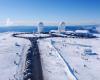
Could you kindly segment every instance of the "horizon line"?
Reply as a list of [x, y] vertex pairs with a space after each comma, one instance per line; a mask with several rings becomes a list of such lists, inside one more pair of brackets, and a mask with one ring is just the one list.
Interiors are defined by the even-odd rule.
[[58, 26], [63, 22], [67, 23], [65, 24], [68, 25], [100, 25], [100, 23], [97, 21], [82, 21], [78, 22], [77, 20], [77, 22], [73, 22], [72, 20], [72, 22], [64, 20], [62, 21], [49, 21], [41, 20], [43, 21], [35, 20], [13, 20], [9, 18], [5, 19], [7, 20], [0, 20], [0, 26], [19, 26], [17, 25], [21, 26], [19, 25], [26, 26], [34, 26], [32, 25], [36, 26], [41, 22], [43, 22], [44, 25], [53, 25]]

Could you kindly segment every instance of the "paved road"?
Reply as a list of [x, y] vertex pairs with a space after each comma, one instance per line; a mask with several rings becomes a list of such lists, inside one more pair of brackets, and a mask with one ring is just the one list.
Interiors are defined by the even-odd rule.
[[16, 36], [20, 34], [18, 34], [13, 34], [14, 37], [22, 38], [29, 39], [31, 42], [32, 46], [29, 48], [28, 53], [26, 57], [26, 63], [25, 70], [24, 74], [23, 72], [24, 76], [23, 80], [43, 80], [43, 77], [41, 64], [40, 55], [37, 43], [37, 39], [39, 38], [33, 37], [20, 37]]

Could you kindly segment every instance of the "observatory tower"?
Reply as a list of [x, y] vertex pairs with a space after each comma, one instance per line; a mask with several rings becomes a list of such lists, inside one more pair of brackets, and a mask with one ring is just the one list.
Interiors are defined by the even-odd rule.
[[43, 26], [44, 26], [43, 22], [40, 22], [38, 25], [38, 31], [37, 29], [38, 33], [42, 33], [43, 31]]
[[59, 27], [58, 25], [58, 31], [59, 33], [64, 32], [65, 32], [66, 23], [64, 22], [63, 21], [60, 25]]

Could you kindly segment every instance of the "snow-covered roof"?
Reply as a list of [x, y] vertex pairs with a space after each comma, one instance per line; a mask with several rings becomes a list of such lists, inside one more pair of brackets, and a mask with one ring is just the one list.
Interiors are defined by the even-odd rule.
[[58, 32], [58, 30], [50, 30], [50, 32]]
[[89, 33], [89, 31], [87, 30], [76, 30], [75, 33]]
[[66, 33], [74, 33], [74, 31], [66, 31]]

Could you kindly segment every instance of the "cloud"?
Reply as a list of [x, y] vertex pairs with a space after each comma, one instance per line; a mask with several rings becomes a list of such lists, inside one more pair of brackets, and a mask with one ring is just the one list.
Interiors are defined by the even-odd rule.
[[[4, 27], [11, 26], [21, 26], [19, 25], [26, 26], [34, 26], [32, 25], [37, 26], [39, 22], [43, 22], [45, 26], [46, 25], [49, 25], [47, 26], [51, 25], [55, 26], [58, 25], [56, 26], [61, 25], [59, 24], [63, 21], [47, 21], [43, 20], [44, 21], [34, 20], [15, 20], [8, 18], [4, 20], [0, 20], [0, 26], [6, 26]], [[98, 24], [98, 21], [82, 21], [78, 22], [72, 21], [64, 21], [66, 24], [67, 25], [77, 25], [90, 24]]]
[[5, 26], [9, 26], [13, 25], [13, 20], [12, 22], [10, 18], [7, 18], [5, 24]]

